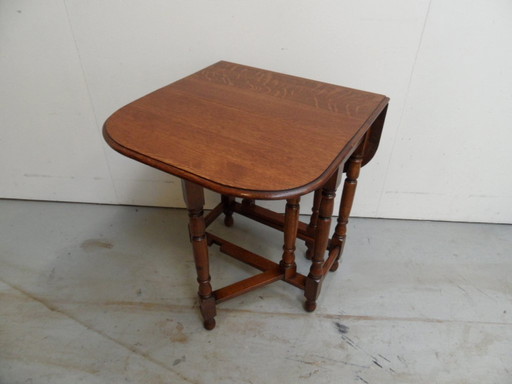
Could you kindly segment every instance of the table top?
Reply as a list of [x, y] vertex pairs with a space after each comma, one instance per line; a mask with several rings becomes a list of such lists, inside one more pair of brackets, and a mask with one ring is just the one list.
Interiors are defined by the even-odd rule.
[[168, 85], [137, 100], [116, 111], [104, 124], [103, 133], [108, 144], [118, 152], [149, 165], [219, 192], [241, 197], [275, 199], [302, 195], [320, 187], [348, 156], [374, 121], [386, 106], [389, 100], [385, 96], [222, 61], [185, 78]]

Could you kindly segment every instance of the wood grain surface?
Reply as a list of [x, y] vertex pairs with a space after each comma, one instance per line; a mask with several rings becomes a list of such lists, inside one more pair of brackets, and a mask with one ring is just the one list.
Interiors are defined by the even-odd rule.
[[235, 196], [259, 199], [279, 199], [302, 195], [320, 187], [355, 148], [367, 130], [387, 105], [388, 97], [222, 61], [147, 95], [118, 110], [104, 124], [104, 136], [111, 147], [123, 154], [149, 165], [219, 192]]

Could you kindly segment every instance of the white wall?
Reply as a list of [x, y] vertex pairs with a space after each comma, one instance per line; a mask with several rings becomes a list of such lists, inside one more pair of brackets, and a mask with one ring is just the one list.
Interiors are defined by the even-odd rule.
[[385, 94], [392, 98], [381, 146], [374, 160], [364, 168], [353, 214], [363, 216], [512, 223], [512, 179], [510, 175], [512, 130], [512, 5], [511, 0], [367, 0], [359, 1], [337, 0], [145, 0], [87, 0], [0, 0], [0, 197], [123, 204], [182, 206], [180, 183], [174, 178], [118, 155], [105, 145], [101, 136], [101, 124], [116, 109], [142, 95], [222, 59]]

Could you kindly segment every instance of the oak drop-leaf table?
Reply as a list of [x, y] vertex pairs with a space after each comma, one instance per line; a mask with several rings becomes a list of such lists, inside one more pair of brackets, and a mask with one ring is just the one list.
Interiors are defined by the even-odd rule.
[[[182, 179], [183, 192], [189, 215], [189, 227], [199, 287], [200, 310], [207, 330], [215, 327], [216, 304], [272, 282], [282, 280], [305, 291], [305, 310], [314, 311], [324, 275], [337, 269], [345, 240], [347, 223], [353, 200], [360, 168], [371, 160], [378, 147], [389, 99], [385, 96], [222, 61], [153, 92], [119, 109], [104, 123], [103, 136], [111, 147], [122, 154]], [[207, 232], [208, 225], [223, 213], [226, 226], [233, 225], [233, 213], [240, 214], [280, 230], [285, 234], [281, 263], [276, 263]], [[208, 247], [213, 244], [219, 245], [221, 251], [260, 270], [259, 274], [214, 291], [210, 283]], [[308, 276], [298, 273], [294, 255], [296, 238], [305, 241], [311, 265]], [[314, 191], [314, 201], [310, 223], [299, 221], [299, 197]], [[345, 178], [337, 225], [331, 238], [329, 234], [336, 190], [344, 173]], [[221, 194], [221, 203], [207, 214], [203, 215], [204, 187]], [[286, 199], [285, 214], [279, 214], [256, 204], [256, 200], [271, 200]]]

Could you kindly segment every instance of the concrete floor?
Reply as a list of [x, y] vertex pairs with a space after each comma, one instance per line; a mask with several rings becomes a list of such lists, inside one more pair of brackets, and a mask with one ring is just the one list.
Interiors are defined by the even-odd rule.
[[[15, 201], [0, 201], [0, 383], [254, 383], [512, 383], [512, 226], [366, 219], [352, 219], [349, 229], [349, 238], [340, 270], [326, 278], [317, 310], [312, 315], [303, 311], [301, 291], [281, 281], [219, 305], [216, 330], [204, 331], [198, 314], [194, 268], [187, 236], [187, 218], [184, 210]], [[281, 257], [281, 233], [236, 215], [234, 228], [227, 230], [220, 221], [212, 225], [212, 230], [258, 253]], [[213, 246], [212, 282], [215, 289], [252, 273], [252, 269], [219, 253]], [[302, 273], [309, 264], [303, 257], [304, 246], [298, 245], [298, 264]]]

